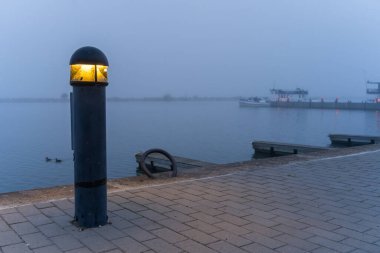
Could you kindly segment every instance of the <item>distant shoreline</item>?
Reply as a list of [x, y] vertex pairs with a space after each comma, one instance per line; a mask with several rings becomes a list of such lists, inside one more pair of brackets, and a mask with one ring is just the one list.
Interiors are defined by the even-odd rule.
[[[113, 97], [109, 97], [106, 101], [113, 102], [152, 102], [159, 102], [163, 101], [163, 102], [186, 101], [234, 101], [239, 100], [239, 97], [157, 97], [135, 98], [127, 98]], [[0, 103], [65, 103], [69, 102], [69, 98], [0, 98]]]

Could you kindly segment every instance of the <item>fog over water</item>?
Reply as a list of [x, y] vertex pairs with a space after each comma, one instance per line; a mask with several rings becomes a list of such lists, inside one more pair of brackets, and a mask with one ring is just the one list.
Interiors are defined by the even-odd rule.
[[110, 84], [107, 90], [108, 96], [134, 97], [159, 96], [169, 93], [175, 96], [237, 96], [268, 95], [268, 88], [290, 88], [301, 87], [309, 90], [312, 96], [349, 97], [365, 97], [365, 80], [380, 80], [380, 34], [377, 27], [380, 22], [380, 0], [282, 0], [243, 0], [239, 1], [221, 0], [126, 0], [101, 1], [97, 0], [37, 0], [33, 1], [19, 0], [14, 1], [2, 1], [0, 20], [0, 98], [11, 97], [57, 97], [71, 89], [68, 83], [69, 72], [68, 63], [71, 55], [77, 48], [88, 45], [96, 46], [107, 54], [110, 64]]

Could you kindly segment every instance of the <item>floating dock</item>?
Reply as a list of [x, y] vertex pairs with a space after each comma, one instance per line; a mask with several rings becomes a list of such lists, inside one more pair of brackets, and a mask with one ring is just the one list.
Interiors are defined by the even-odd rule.
[[259, 158], [279, 156], [295, 154], [301, 154], [320, 151], [328, 150], [330, 148], [323, 147], [306, 145], [286, 143], [275, 142], [265, 141], [253, 141], [252, 146], [255, 151], [254, 159], [255, 158]]
[[380, 143], [380, 136], [374, 136], [356, 135], [336, 134], [329, 134], [329, 137], [333, 146], [337, 145], [338, 146], [355, 146], [371, 144], [375, 144]]
[[[165, 157], [159, 154], [155, 153], [152, 153], [154, 154], [150, 154], [146, 159], [145, 162], [148, 168], [150, 167], [154, 167], [157, 171], [166, 171], [171, 169], [171, 164], [169, 160]], [[216, 165], [215, 163], [206, 162], [193, 159], [186, 158], [178, 156], [173, 156], [173, 157], [176, 162], [177, 166], [177, 170], [179, 170], [197, 168], [209, 166]], [[138, 165], [140, 161], [143, 153], [139, 152], [139, 153], [135, 154], [135, 158]]]

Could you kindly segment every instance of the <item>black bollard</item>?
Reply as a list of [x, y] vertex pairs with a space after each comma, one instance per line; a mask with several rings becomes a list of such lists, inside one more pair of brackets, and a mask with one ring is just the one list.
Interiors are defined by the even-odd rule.
[[106, 107], [105, 89], [108, 84], [107, 72], [108, 62], [107, 58], [99, 49], [92, 47], [84, 47], [77, 50], [70, 59], [71, 73], [70, 84], [74, 87], [71, 96], [72, 146], [74, 153], [75, 206], [75, 221], [78, 226], [87, 228], [101, 226], [106, 224], [108, 219], [107, 214], [107, 170], [106, 147]]

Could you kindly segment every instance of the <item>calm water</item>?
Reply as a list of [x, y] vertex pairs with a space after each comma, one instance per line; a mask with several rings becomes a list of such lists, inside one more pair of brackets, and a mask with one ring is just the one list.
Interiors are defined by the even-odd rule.
[[[218, 163], [224, 163], [251, 159], [253, 152], [251, 145], [252, 140], [267, 140], [325, 146], [329, 144], [328, 133], [344, 133], [380, 135], [380, 113], [372, 111], [348, 111], [259, 108], [240, 108], [235, 100], [225, 102], [107, 102], [107, 113], [108, 174], [110, 178], [130, 176], [136, 173], [135, 153], [154, 147], [164, 148], [173, 154]], [[73, 183], [73, 169], [70, 133], [70, 112], [68, 103], [0, 103], [0, 169], [1, 173], [0, 184], [0, 192], [4, 192]], [[63, 163], [59, 164], [44, 161], [46, 156], [63, 159]]]

